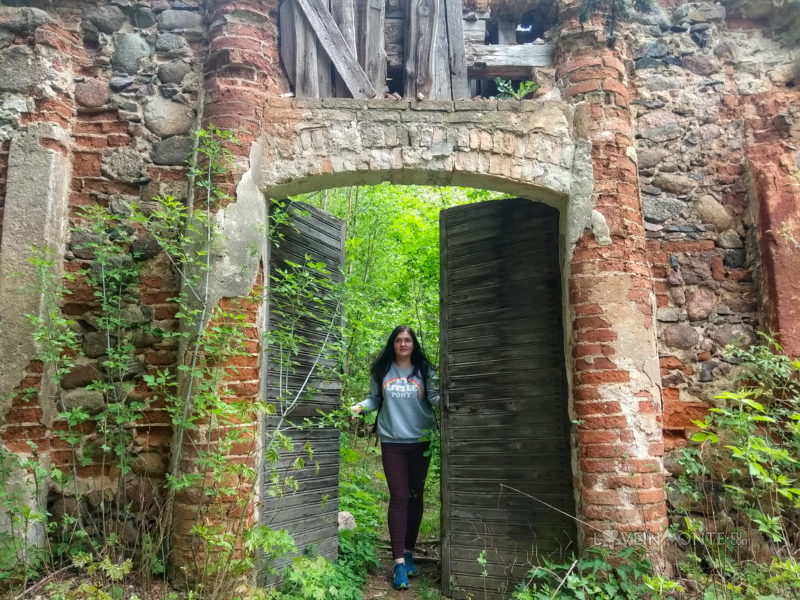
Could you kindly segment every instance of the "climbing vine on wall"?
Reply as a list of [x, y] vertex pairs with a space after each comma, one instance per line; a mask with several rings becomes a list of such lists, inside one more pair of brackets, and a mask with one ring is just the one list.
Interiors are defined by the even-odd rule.
[[[286, 533], [252, 525], [259, 473], [267, 473], [267, 491], [276, 495], [297, 487], [290, 471], [312, 467], [313, 448], [305, 448], [307, 460], [296, 461], [274, 478], [283, 455], [294, 448], [281, 423], [293, 405], [306, 399], [309, 389], [294, 390], [296, 396], [283, 402], [237, 398], [231, 386], [238, 372], [237, 358], [250, 359], [253, 351], [250, 328], [266, 290], [257, 287], [249, 297], [218, 301], [212, 288], [212, 256], [220, 237], [213, 215], [228, 198], [216, 181], [230, 169], [228, 145], [236, 141], [232, 133], [214, 127], [196, 132], [196, 156], [189, 169], [195, 195], [188, 203], [166, 195], [145, 207], [129, 206], [123, 211], [94, 206], [77, 214], [72, 247], [86, 267], [62, 280], [55, 265], [60, 258], [43, 251], [34, 255], [41, 281], [32, 292], [44, 298], [45, 313], [29, 316], [49, 381], [41, 393], [53, 390], [60, 425], [59, 437], [71, 456], [52, 468], [40, 464], [35, 446], [30, 457], [0, 456], [2, 487], [0, 509], [12, 519], [11, 536], [0, 539], [11, 560], [0, 560], [0, 578], [26, 589], [39, 573], [71, 571], [85, 574], [87, 581], [74, 580], [48, 588], [56, 598], [121, 598], [123, 581], [132, 576], [145, 583], [166, 573], [176, 506], [192, 510], [191, 530], [194, 573], [185, 573], [194, 598], [229, 598], [255, 566], [257, 553], [268, 559], [296, 550]], [[144, 264], [158, 254], [168, 262], [181, 285], [173, 297], [177, 326], [156, 328], [137, 290]], [[317, 301], [327, 289], [319, 278], [326, 266], [308, 261], [301, 265], [290, 265], [273, 281], [271, 303], [302, 316], [305, 307], [295, 305], [299, 297]], [[174, 438], [169, 464], [154, 479], [146, 475], [150, 459], [135, 440], [137, 431], [146, 429], [155, 412], [166, 410]], [[86, 351], [99, 362], [96, 377], [76, 394], [65, 393], [60, 384], [76, 365], [87, 363]], [[81, 324], [62, 315], [61, 308], [72, 290], [86, 293], [94, 299]], [[275, 331], [264, 343], [281, 345], [288, 352], [281, 368], [283, 379], [294, 369], [291, 350], [305, 342], [290, 331]], [[141, 348], [156, 343], [162, 351], [177, 349], [178, 365], [147, 369]], [[116, 473], [116, 489], [98, 493], [92, 480], [81, 476], [80, 469], [89, 466]], [[276, 415], [280, 424], [262, 432], [263, 462], [257, 460], [257, 432], [252, 426], [261, 414]], [[38, 505], [48, 486], [57, 488], [60, 500], [48, 512]], [[33, 481], [34, 497], [8, 485], [9, 478], [21, 476]], [[46, 534], [44, 548], [25, 539], [33, 530]], [[82, 345], [79, 330], [89, 328]], [[28, 396], [34, 398], [40, 390], [30, 389]]]

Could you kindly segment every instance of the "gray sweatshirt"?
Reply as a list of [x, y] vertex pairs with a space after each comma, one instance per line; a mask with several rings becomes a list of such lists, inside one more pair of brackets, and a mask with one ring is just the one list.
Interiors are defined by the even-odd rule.
[[377, 420], [377, 430], [382, 442], [401, 443], [417, 443], [427, 430], [435, 429], [436, 422], [431, 408], [439, 404], [439, 392], [429, 372], [427, 384], [427, 398], [423, 399], [423, 391], [425, 387], [419, 375], [411, 377], [414, 367], [402, 368], [393, 363], [383, 380], [383, 395], [372, 377], [370, 391], [367, 399], [358, 404], [367, 412], [381, 409]]

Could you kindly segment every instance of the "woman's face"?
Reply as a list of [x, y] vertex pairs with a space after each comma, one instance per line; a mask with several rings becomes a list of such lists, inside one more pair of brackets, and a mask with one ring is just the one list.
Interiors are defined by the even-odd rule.
[[401, 359], [410, 357], [414, 348], [414, 344], [410, 332], [404, 331], [397, 335], [394, 341], [394, 350], [396, 359]]

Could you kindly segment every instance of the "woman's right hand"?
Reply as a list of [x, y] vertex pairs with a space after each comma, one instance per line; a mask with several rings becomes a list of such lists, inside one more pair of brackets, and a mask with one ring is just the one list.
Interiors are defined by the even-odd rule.
[[352, 413], [351, 418], [354, 419], [359, 415], [361, 414], [364, 408], [363, 406], [357, 404], [352, 406], [351, 405], [350, 409]]

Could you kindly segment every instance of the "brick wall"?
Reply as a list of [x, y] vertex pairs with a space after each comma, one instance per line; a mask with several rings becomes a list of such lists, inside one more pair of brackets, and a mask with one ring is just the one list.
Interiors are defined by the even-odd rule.
[[610, 231], [610, 243], [601, 244], [588, 233], [578, 241], [571, 266], [570, 299], [574, 332], [573, 409], [577, 424], [576, 487], [579, 491], [579, 508], [584, 543], [592, 543], [602, 531], [659, 533], [666, 526], [661, 419], [661, 396], [654, 368], [656, 358], [653, 285], [646, 254], [646, 243], [638, 187], [629, 84], [623, 61], [626, 49], [620, 45], [612, 51], [596, 33], [584, 30], [575, 22], [576, 4], [567, 2], [561, 4], [561, 29], [557, 43], [556, 80], [568, 101], [588, 103], [594, 174], [593, 206], [604, 216]]
[[[262, 133], [261, 128], [267, 98], [284, 92], [287, 88], [278, 57], [276, 18], [277, 2], [249, 0], [225, 1], [211, 0], [205, 4], [207, 22], [211, 24], [209, 32], [209, 51], [205, 64], [203, 121], [208, 126], [213, 125], [234, 131], [239, 142], [229, 146], [235, 157], [235, 167], [216, 182], [234, 199], [242, 177], [253, 165], [249, 164], [250, 149]], [[194, 580], [201, 576], [197, 569], [208, 558], [205, 544], [190, 532], [195, 525], [217, 526], [234, 537], [240, 549], [244, 533], [255, 523], [257, 490], [253, 489], [255, 482], [241, 478], [227, 483], [237, 489], [237, 494], [204, 498], [202, 487], [208, 483], [203, 480], [177, 494], [171, 540], [171, 574], [175, 580]], [[235, 358], [225, 384], [231, 394], [226, 400], [238, 404], [255, 402], [260, 392], [260, 332], [257, 327], [261, 306], [260, 302], [248, 302], [245, 307], [248, 324], [248, 355]], [[187, 432], [182, 443], [181, 473], [200, 474], [204, 468], [197, 460], [197, 448], [213, 451], [226, 431], [215, 432], [202, 425], [197, 431]], [[255, 468], [258, 464], [259, 420], [254, 413], [252, 419], [229, 429], [236, 429], [240, 439], [226, 454], [227, 459]], [[238, 298], [221, 298], [219, 307], [226, 308], [242, 304]], [[263, 285], [263, 266], [256, 280], [256, 287]]]

